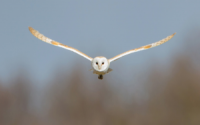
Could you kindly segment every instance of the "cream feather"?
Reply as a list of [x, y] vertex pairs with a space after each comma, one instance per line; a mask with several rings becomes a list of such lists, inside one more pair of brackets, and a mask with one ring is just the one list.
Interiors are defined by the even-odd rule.
[[45, 36], [37, 31], [31, 27], [29, 27], [30, 32], [37, 38], [43, 41], [48, 43], [62, 48], [67, 49], [76, 53], [82, 56], [91, 61], [92, 61], [93, 58], [92, 58], [78, 50], [69, 46], [62, 44], [51, 39]]
[[109, 63], [110, 62], [114, 61], [122, 57], [132, 53], [144, 50], [158, 46], [170, 40], [176, 33], [173, 34], [157, 42], [144, 46], [134, 49], [127, 51], [114, 57], [109, 59]]

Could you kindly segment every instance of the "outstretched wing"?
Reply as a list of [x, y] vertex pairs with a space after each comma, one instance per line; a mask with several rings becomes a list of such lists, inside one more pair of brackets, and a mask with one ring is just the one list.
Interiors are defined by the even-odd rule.
[[29, 27], [30, 32], [36, 37], [41, 40], [48, 43], [62, 48], [67, 49], [76, 53], [82, 56], [91, 61], [92, 61], [93, 58], [92, 58], [76, 49], [66, 45], [62, 44], [51, 39], [45, 36], [37, 31], [31, 27]]
[[125, 52], [114, 57], [109, 59], [109, 63], [110, 62], [114, 61], [126, 55], [136, 52], [143, 50], [144, 50], [154, 47], [158, 46], [166, 42], [172, 38], [176, 33], [173, 34], [157, 42], [144, 46], [143, 46], [139, 48], [133, 49]]

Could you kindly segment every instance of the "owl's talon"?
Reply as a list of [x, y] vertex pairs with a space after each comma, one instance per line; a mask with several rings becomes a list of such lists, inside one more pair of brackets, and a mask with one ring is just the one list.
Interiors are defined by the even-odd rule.
[[103, 75], [99, 75], [98, 78], [99, 79], [103, 80], [101, 79], [103, 79]]

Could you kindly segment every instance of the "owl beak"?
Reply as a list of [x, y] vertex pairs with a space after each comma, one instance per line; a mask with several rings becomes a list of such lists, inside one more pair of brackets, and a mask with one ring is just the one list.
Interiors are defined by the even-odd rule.
[[98, 69], [101, 70], [101, 66], [99, 65], [98, 64]]

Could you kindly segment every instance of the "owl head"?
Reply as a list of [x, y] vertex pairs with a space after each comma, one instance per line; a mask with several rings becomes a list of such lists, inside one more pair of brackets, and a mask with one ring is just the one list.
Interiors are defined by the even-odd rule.
[[110, 64], [107, 58], [99, 56], [97, 57], [95, 57], [92, 61], [92, 66], [95, 70], [101, 72], [109, 70], [108, 69]]

